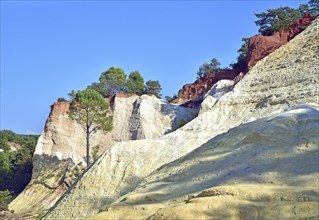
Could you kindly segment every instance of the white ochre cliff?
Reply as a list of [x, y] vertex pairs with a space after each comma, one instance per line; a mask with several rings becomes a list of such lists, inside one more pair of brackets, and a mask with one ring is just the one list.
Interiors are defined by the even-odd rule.
[[[85, 134], [83, 128], [75, 122], [69, 119], [67, 112], [69, 108], [69, 102], [59, 102], [53, 104], [43, 132], [40, 137], [37, 144], [34, 155], [33, 171], [32, 180], [23, 192], [10, 204], [10, 208], [17, 213], [25, 212], [32, 209], [34, 211], [50, 208], [61, 196], [86, 167], [85, 158], [86, 154], [85, 139]], [[198, 109], [193, 109], [172, 105], [153, 96], [144, 95], [140, 96], [130, 94], [128, 95], [117, 95], [112, 99], [110, 104], [113, 110], [113, 125], [114, 129], [109, 133], [98, 131], [91, 141], [91, 146], [94, 147], [98, 145], [100, 154], [113, 144], [120, 141], [124, 141], [158, 137], [177, 129], [180, 120], [187, 122], [194, 118], [198, 113]]]
[[[81, 176], [46, 214], [43, 219], [80, 219], [84, 218], [103, 219], [175, 219], [216, 218], [220, 219], [259, 218], [319, 218], [318, 204], [319, 186], [318, 180], [319, 126], [318, 92], [319, 82], [319, 19], [316, 19], [308, 28], [288, 43], [258, 62], [241, 81], [237, 83], [231, 91], [221, 94], [209, 109], [205, 108], [200, 115], [178, 130], [158, 138], [116, 143], [110, 148], [88, 169]], [[144, 126], [138, 124], [135, 130], [132, 134]]]
[[[319, 129], [319, 105], [309, 104], [295, 107], [283, 113], [277, 114], [240, 125], [228, 131], [209, 140], [198, 148], [171, 163], [167, 163], [151, 173], [131, 191], [121, 196], [114, 202], [101, 208], [98, 214], [89, 219], [213, 219], [258, 219], [262, 218], [271, 219], [294, 219], [315, 217], [319, 215], [318, 207], [319, 203], [318, 165], [319, 141], [318, 137]], [[57, 214], [58, 210], [52, 210], [52, 215], [48, 214], [48, 219], [55, 219], [63, 216], [71, 218], [63, 213]], [[73, 210], [72, 214], [78, 218], [78, 212]], [[84, 198], [89, 195], [81, 191]], [[66, 201], [60, 205], [65, 205], [72, 201]], [[77, 207], [82, 207], [79, 203], [75, 203]], [[92, 166], [92, 172], [97, 172]], [[129, 174], [131, 170], [125, 169]], [[76, 191], [81, 192], [80, 187]]]

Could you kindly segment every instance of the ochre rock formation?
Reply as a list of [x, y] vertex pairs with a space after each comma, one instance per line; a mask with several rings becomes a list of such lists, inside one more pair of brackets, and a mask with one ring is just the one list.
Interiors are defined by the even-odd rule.
[[[319, 105], [302, 105], [283, 113], [274, 115], [235, 127], [226, 132], [211, 139], [197, 149], [174, 161], [164, 165], [149, 175], [132, 191], [122, 196], [112, 203], [103, 207], [99, 213], [88, 219], [92, 220], [119, 219], [152, 219], [156, 220], [173, 219], [257, 219], [261, 216], [266, 219], [292, 219], [307, 218], [319, 215], [318, 204], [319, 187], [318, 182], [317, 155], [319, 148], [319, 141], [316, 134], [319, 130]], [[61, 216], [56, 216], [47, 219], [59, 219]]]
[[48, 212], [43, 219], [86, 219], [98, 213], [93, 219], [204, 219], [210, 218], [225, 219], [235, 218], [257, 219], [261, 216], [267, 219], [282, 218], [293, 219], [318, 217], [318, 152], [319, 148], [318, 137], [318, 120], [319, 108], [318, 104], [304, 104], [309, 103], [318, 103], [319, 63], [319, 19], [316, 19], [307, 29], [288, 43], [278, 49], [256, 64], [242, 80], [237, 83], [233, 90], [223, 95], [209, 111], [203, 113], [176, 131], [158, 138], [117, 143], [107, 150], [81, 177]]
[[[146, 218], [152, 214], [160, 216], [160, 208], [173, 208], [174, 204], [184, 206], [184, 202], [191, 201], [194, 195], [198, 197], [205, 191], [217, 190], [211, 187], [225, 186], [228, 191], [228, 185], [233, 192], [243, 191], [242, 195], [246, 195], [248, 185], [238, 188], [235, 183], [255, 185], [253, 189], [274, 185], [275, 189], [266, 192], [276, 197], [271, 200], [261, 196], [262, 201], [288, 201], [284, 196], [274, 194], [281, 190], [281, 186], [293, 191], [292, 195], [301, 195], [292, 201], [306, 199], [312, 202], [308, 207], [318, 206], [318, 200], [313, 200], [318, 194], [318, 171], [313, 169], [319, 165], [316, 156], [318, 150], [318, 105], [299, 106], [306, 103], [318, 103], [319, 44], [318, 31], [319, 18], [289, 43], [283, 46], [256, 64], [242, 80], [238, 82], [232, 91], [224, 94], [210, 110], [201, 114], [193, 120], [174, 132], [154, 139], [147, 139], [170, 131], [179, 120], [177, 116], [183, 115], [186, 108], [178, 107], [148, 96], [118, 98], [113, 105], [115, 129], [112, 133], [113, 140], [122, 141], [118, 138], [137, 139], [146, 139], [117, 143], [110, 148], [85, 172], [81, 174], [77, 180], [49, 211], [43, 219], [84, 219], [96, 214], [101, 210], [116, 211], [111, 204], [117, 205], [116, 200], [140, 205], [134, 208], [134, 218]], [[49, 121], [51, 124], [41, 137], [36, 150], [40, 157], [47, 151], [53, 162], [49, 165], [38, 160], [33, 179], [24, 192], [8, 206], [17, 213], [32, 210], [45, 210], [51, 207], [65, 191], [59, 184], [64, 176], [74, 176], [76, 169], [69, 165], [72, 154], [63, 153], [67, 141], [73, 142], [68, 146], [72, 153], [75, 135], [67, 136], [60, 123], [68, 120], [58, 114], [58, 120]], [[227, 77], [235, 77], [239, 72], [234, 71], [227, 74], [206, 77], [198, 88], [202, 91], [209, 90], [215, 80], [223, 75]], [[294, 210], [288, 213], [290, 218], [300, 218], [306, 216], [294, 215], [295, 211], [309, 209], [303, 204], [290, 208], [281, 203], [280, 210]], [[268, 159], [275, 156], [274, 166], [277, 173], [267, 172], [273, 169]], [[135, 189], [143, 189], [143, 182], [147, 188], [139, 194], [134, 193]], [[190, 180], [190, 185], [178, 185], [184, 179]], [[58, 111], [65, 112], [63, 104], [55, 106]], [[170, 213], [186, 213], [187, 207]], [[248, 155], [250, 168], [243, 166]], [[306, 217], [318, 216], [318, 212], [313, 214], [308, 212]], [[230, 158], [225, 163], [220, 161], [221, 157]], [[138, 210], [147, 211], [143, 216], [138, 214]], [[152, 210], [146, 203], [159, 207]], [[66, 142], [58, 149], [59, 140]], [[201, 153], [197, 160], [193, 160], [197, 152]], [[189, 167], [179, 165], [184, 160]], [[225, 208], [214, 207], [214, 210], [225, 210]], [[248, 198], [255, 198], [258, 194], [253, 194]], [[274, 217], [275, 209], [268, 217]], [[83, 144], [75, 147], [85, 149]], [[196, 92], [203, 97], [205, 92]], [[128, 197], [130, 192], [134, 192], [133, 197]], [[237, 214], [243, 210], [235, 208]], [[305, 168], [302, 172], [295, 167]], [[162, 175], [156, 181], [157, 173]], [[280, 114], [288, 109], [293, 111]], [[163, 184], [168, 186], [160, 191]], [[221, 187], [217, 193], [225, 191]], [[247, 203], [239, 203], [244, 208]], [[187, 173], [188, 167], [194, 170]], [[243, 178], [249, 175], [246, 183]], [[289, 167], [283, 167], [289, 161]], [[249, 203], [248, 209], [254, 206]], [[220, 146], [215, 152], [215, 146]], [[177, 184], [170, 188], [173, 182]], [[165, 131], [158, 135], [158, 131]], [[205, 214], [203, 209], [200, 214]]]
[[225, 79], [234, 79], [241, 71], [236, 69], [234, 70], [224, 71], [224, 72], [208, 74], [198, 79], [193, 83], [184, 85], [182, 89], [178, 91], [178, 98], [173, 100], [172, 102], [175, 103], [184, 103], [184, 105], [189, 105], [188, 101], [191, 101], [191, 103], [196, 103], [196, 101], [202, 102], [201, 101], [203, 100], [204, 96], [212, 87], [212, 86], [220, 80]]
[[[17, 213], [22, 213], [28, 211], [37, 212], [44, 209], [50, 208], [62, 195], [85, 168], [85, 163], [84, 158], [86, 154], [85, 139], [85, 133], [82, 127], [77, 123], [69, 118], [67, 113], [69, 106], [69, 102], [56, 102], [51, 107], [51, 111], [47, 120], [44, 131], [39, 138], [34, 154], [33, 161], [33, 169], [32, 180], [23, 192], [10, 204], [10, 208]], [[107, 133], [100, 131], [96, 133], [91, 141], [91, 146], [99, 146], [99, 155], [113, 144], [117, 142], [132, 140], [157, 138], [178, 128], [181, 120], [188, 122], [198, 115], [198, 110], [170, 104], [153, 96], [144, 95], [140, 96], [133, 94], [118, 94], [104, 101], [109, 102], [113, 113], [113, 128], [111, 132]]]
[[252, 37], [249, 42], [248, 49], [249, 47], [246, 62], [246, 66], [245, 68], [249, 69], [255, 65], [258, 61], [262, 59], [268, 55], [272, 52], [288, 42], [305, 29], [316, 17], [313, 17], [306, 13], [302, 18], [299, 19], [293, 24], [288, 28], [280, 30], [271, 36], [267, 36], [257, 35]]
[[278, 32], [271, 36], [267, 36], [257, 35], [251, 38], [249, 42], [249, 47], [246, 59], [243, 65], [238, 69], [231, 70], [218, 73], [214, 73], [206, 75], [196, 80], [194, 83], [185, 85], [183, 87], [178, 93], [178, 97], [171, 102], [181, 104], [185, 106], [193, 107], [197, 107], [203, 100], [204, 96], [211, 88], [217, 82], [222, 79], [229, 79], [233, 80], [241, 72], [245, 73], [254, 66], [257, 62], [265, 57], [280, 47], [288, 42], [305, 29], [316, 17], [313, 17], [306, 13], [302, 18], [299, 19], [293, 24], [288, 28], [282, 30]]

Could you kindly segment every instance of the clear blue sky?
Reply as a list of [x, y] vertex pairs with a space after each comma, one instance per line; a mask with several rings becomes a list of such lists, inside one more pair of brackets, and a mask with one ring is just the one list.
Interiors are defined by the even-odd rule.
[[254, 25], [255, 18], [254, 13], [262, 12], [270, 8], [276, 8], [280, 6], [290, 6], [295, 8], [300, 4], [308, 1], [272, 1], [268, 0], [256, 1], [249, 1], [1, 1], [1, 122], [0, 130], [9, 129], [21, 134], [42, 132], [52, 103], [59, 97], [68, 98], [67, 94], [72, 89], [76, 90], [85, 89], [92, 81], [98, 81], [101, 72], [112, 66], [123, 68], [128, 76], [131, 71], [139, 70], [146, 80], [159, 80], [162, 86], [163, 98], [166, 94], [171, 96], [179, 90], [184, 84], [193, 82], [196, 78], [196, 71], [203, 62], [208, 61], [215, 57], [225, 66], [236, 60], [237, 50], [241, 45], [241, 38], [256, 35], [258, 28]]

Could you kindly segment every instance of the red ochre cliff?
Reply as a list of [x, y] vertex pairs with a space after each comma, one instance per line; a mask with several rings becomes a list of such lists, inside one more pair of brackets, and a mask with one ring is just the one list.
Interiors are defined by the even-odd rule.
[[271, 36], [267, 36], [257, 35], [252, 37], [249, 42], [248, 48], [249, 48], [247, 56], [246, 64], [248, 70], [256, 64], [260, 60], [268, 55], [272, 52], [288, 42], [305, 29], [316, 17], [313, 17], [306, 13], [302, 18], [299, 19], [293, 24], [288, 28], [280, 30]]
[[188, 106], [191, 107], [195, 106], [200, 103], [203, 99], [205, 94], [209, 91], [212, 86], [220, 80], [223, 79], [234, 79], [241, 71], [242, 70], [234, 69], [236, 70], [231, 70], [223, 72], [217, 73], [213, 73], [205, 75], [205, 76], [198, 79], [193, 83], [184, 85], [182, 89], [178, 91], [178, 97], [172, 101], [172, 103], [183, 104]]
[[302, 18], [299, 19], [293, 24], [288, 28], [280, 30], [271, 36], [267, 36], [257, 35], [252, 37], [249, 42], [248, 47], [248, 51], [247, 55], [246, 60], [241, 68], [217, 73], [212, 73], [198, 79], [193, 83], [184, 85], [182, 89], [178, 91], [178, 97], [171, 102], [177, 104], [182, 104], [186, 106], [193, 107], [198, 106], [202, 101], [205, 95], [212, 87], [216, 83], [220, 80], [225, 79], [230, 79], [232, 80], [242, 72], [244, 74], [259, 61], [280, 47], [288, 42], [305, 29], [316, 17], [310, 16], [309, 14], [305, 14]]

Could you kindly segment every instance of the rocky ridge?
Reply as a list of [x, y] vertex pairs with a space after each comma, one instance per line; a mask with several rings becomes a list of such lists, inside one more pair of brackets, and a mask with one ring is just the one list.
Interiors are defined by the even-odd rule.
[[[151, 140], [141, 140], [117, 143], [109, 149], [95, 162], [46, 215], [44, 219], [65, 219], [89, 217], [109, 207], [113, 218], [118, 218], [116, 211], [112, 212], [112, 202], [115, 208], [120, 203], [113, 203], [128, 200], [121, 213], [133, 213], [130, 209], [136, 205], [135, 201], [142, 201], [140, 209], [135, 207], [134, 216], [139, 217], [140, 210], [153, 209], [145, 215], [154, 214], [152, 218], [159, 219], [163, 216], [177, 217], [179, 213], [187, 213], [187, 208], [197, 209], [194, 203], [200, 204], [202, 200], [199, 195], [205, 196], [206, 189], [208, 195], [229, 195], [241, 193], [243, 197], [248, 193], [249, 183], [257, 187], [271, 188], [270, 193], [281, 191], [280, 184], [284, 184], [284, 189], [289, 191], [291, 186], [293, 193], [289, 194], [290, 201], [296, 201], [303, 198], [294, 196], [300, 193], [305, 196], [305, 200], [312, 200], [306, 207], [297, 205], [296, 210], [312, 210], [308, 214], [319, 215], [312, 207], [317, 207], [318, 201], [314, 199], [318, 192], [318, 182], [314, 180], [318, 177], [318, 171], [313, 169], [319, 164], [313, 157], [318, 150], [318, 142], [315, 138], [318, 130], [318, 106], [300, 107], [295, 116], [291, 113], [278, 114], [301, 104], [308, 103], [318, 103], [319, 43], [319, 19], [316, 19], [308, 28], [289, 42], [258, 62], [241, 81], [237, 83], [233, 90], [220, 97], [210, 110], [203, 113], [180, 129], [174, 132], [159, 138]], [[249, 153], [253, 156], [260, 155], [261, 164], [267, 164], [266, 171], [285, 162], [285, 158], [296, 158], [292, 161], [305, 168], [303, 172], [295, 172], [290, 175], [278, 172], [268, 173], [258, 178], [258, 169], [254, 169], [247, 181], [235, 175], [233, 183], [227, 176], [230, 168], [220, 167], [220, 178], [213, 175], [207, 175], [207, 184], [212, 176], [217, 179], [211, 184], [202, 185], [205, 178], [197, 179], [193, 171], [187, 178], [191, 180], [191, 187], [182, 195], [173, 195], [170, 201], [173, 205], [176, 198], [178, 205], [168, 207], [166, 203], [170, 190], [170, 182], [177, 184], [185, 172], [184, 167], [178, 165], [184, 160], [174, 161], [188, 154], [197, 148], [208, 150], [216, 149], [216, 145], [221, 149], [217, 150], [219, 156], [222, 150], [227, 157], [227, 150], [241, 153], [237, 155], [229, 151], [240, 160], [244, 152]], [[246, 136], [234, 135], [233, 141], [243, 144], [261, 143], [264, 147], [265, 151], [250, 146], [248, 151], [240, 151], [231, 144], [232, 139], [224, 133], [247, 130]], [[280, 131], [284, 132], [289, 139], [284, 148], [290, 149], [290, 154], [285, 155], [280, 151], [276, 155], [276, 141], [282, 138]], [[154, 180], [152, 185], [146, 189], [147, 195], [143, 194], [141, 198], [135, 196], [132, 198], [124, 196], [139, 186], [143, 189], [143, 183], [147, 184], [150, 179]], [[253, 203], [246, 201], [239, 206], [245, 205], [246, 209], [237, 209], [235, 205], [230, 202], [221, 204], [220, 208], [230, 204], [234, 213], [248, 212]], [[198, 159], [198, 164], [205, 163], [212, 165], [220, 162], [213, 156], [208, 158], [203, 157], [204, 161]], [[163, 181], [149, 174], [160, 168], [168, 172], [163, 172]], [[268, 200], [260, 193], [261, 198], [271, 202], [286, 199], [283, 194]], [[298, 123], [308, 125], [309, 132], [302, 133], [303, 126], [298, 127]], [[268, 177], [276, 183], [273, 188], [269, 187], [270, 182], [265, 182]], [[310, 194], [300, 190], [298, 186], [304, 186], [310, 190]], [[190, 206], [181, 202], [180, 196], [191, 202]], [[198, 199], [190, 200], [192, 193], [203, 192], [197, 195]], [[274, 157], [273, 165], [267, 163], [267, 157]], [[142, 206], [144, 201], [155, 204], [154, 206]], [[297, 155], [298, 149], [306, 151], [305, 155]], [[234, 168], [246, 169], [243, 164], [239, 163]], [[244, 185], [243, 189], [235, 186], [236, 181]], [[216, 202], [216, 198], [209, 198], [209, 204]], [[296, 141], [296, 145], [292, 145], [292, 134]], [[293, 166], [289, 161], [290, 167], [287, 171], [292, 172]], [[156, 191], [167, 184], [168, 189], [164, 187], [162, 191]], [[161, 212], [158, 208], [165, 206], [165, 210]], [[261, 119], [270, 115], [277, 117]], [[272, 133], [272, 128], [276, 128], [277, 133]], [[299, 134], [307, 139], [298, 139]], [[242, 124], [245, 128], [234, 128]], [[284, 208], [292, 208], [282, 203]], [[205, 210], [198, 213], [203, 216]], [[260, 209], [268, 214], [267, 209]], [[201, 187], [196, 188], [197, 181]], [[291, 176], [297, 179], [294, 183]], [[184, 207], [178, 210], [179, 204]], [[212, 209], [218, 212], [217, 206]], [[248, 164], [257, 165], [253, 161]], [[285, 181], [287, 176], [292, 179]], [[159, 193], [154, 195], [151, 190]], [[247, 128], [252, 125], [252, 131]], [[182, 174], [177, 177], [174, 173]], [[267, 120], [274, 120], [267, 124]], [[263, 203], [259, 207], [266, 207]], [[247, 195], [248, 198], [256, 195]], [[259, 133], [254, 130], [258, 129]]]
[[[25, 189], [14, 201], [10, 203], [10, 209], [18, 213], [24, 212], [30, 210], [36, 211], [50, 208], [72, 184], [80, 174], [87, 167], [84, 158], [86, 155], [85, 140], [85, 136], [83, 128], [75, 122], [70, 120], [67, 113], [69, 106], [69, 102], [59, 102], [53, 104], [44, 130], [39, 139], [35, 151], [34, 156], [32, 180]], [[183, 119], [186, 123], [198, 115], [198, 110], [173, 105], [168, 103], [153, 96], [144, 96], [131, 95], [117, 95], [110, 100], [113, 112], [113, 119], [114, 129], [109, 133], [97, 132], [91, 142], [91, 146], [100, 146], [99, 155], [115, 142], [159, 137], [178, 128], [179, 121]]]
[[241, 67], [237, 69], [216, 73], [209, 74], [196, 80], [194, 83], [185, 85], [183, 87], [178, 93], [178, 97], [171, 102], [176, 103], [184, 104], [184, 106], [198, 106], [201, 102], [207, 92], [211, 89], [214, 84], [223, 79], [230, 80], [238, 81], [238, 76], [240, 73], [244, 74], [255, 65], [258, 61], [262, 59], [277, 49], [291, 40], [306, 28], [317, 17], [313, 17], [308, 14], [306, 14], [295, 22], [289, 28], [283, 29], [276, 33], [271, 36], [267, 36], [257, 35], [252, 37], [249, 41], [248, 46], [248, 50], [246, 58]]
[[300, 33], [316, 18], [306, 13], [304, 16], [296, 21], [289, 27], [273, 34], [272, 36], [266, 36], [258, 35], [254, 36], [249, 40], [247, 57], [246, 60], [246, 68], [249, 69], [253, 67], [257, 62], [288, 42]]

